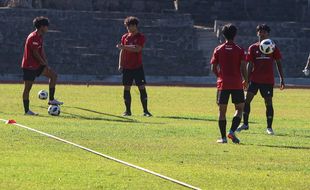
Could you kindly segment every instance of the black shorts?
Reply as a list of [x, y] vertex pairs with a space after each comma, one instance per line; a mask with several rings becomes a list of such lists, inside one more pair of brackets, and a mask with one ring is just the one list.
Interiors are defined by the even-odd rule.
[[250, 92], [256, 95], [258, 91], [259, 89], [260, 91], [260, 93], [263, 98], [269, 97], [273, 97], [273, 84], [262, 84], [258, 83], [250, 82], [249, 89], [248, 87], [248, 92]]
[[23, 67], [22, 71], [23, 69], [23, 80], [26, 81], [34, 81], [36, 77], [39, 77], [41, 75], [45, 68], [45, 66], [40, 66], [39, 68], [35, 70], [25, 69]]
[[123, 69], [123, 76], [122, 81], [124, 86], [130, 86], [133, 84], [133, 80], [137, 86], [145, 85], [146, 83], [144, 71], [143, 67], [141, 67], [137, 69]]
[[230, 94], [232, 97], [232, 103], [237, 104], [244, 103], [244, 91], [240, 89], [241, 90], [218, 90], [217, 93], [217, 103], [220, 104], [225, 104], [227, 105], [229, 100]]

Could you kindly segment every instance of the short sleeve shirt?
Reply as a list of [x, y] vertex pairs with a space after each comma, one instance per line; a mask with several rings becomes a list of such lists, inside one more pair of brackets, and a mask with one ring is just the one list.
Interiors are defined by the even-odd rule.
[[214, 52], [211, 59], [211, 64], [218, 64], [220, 68], [219, 73], [219, 75], [217, 79], [217, 88], [220, 90], [224, 90], [233, 89], [231, 90], [239, 89], [243, 89], [241, 72], [240, 69], [242, 61], [245, 61], [245, 53], [244, 49], [232, 42], [227, 42], [215, 48]]
[[[126, 69], [136, 69], [142, 67], [142, 51], [138, 52], [132, 52], [124, 50], [123, 51], [123, 68]], [[123, 35], [121, 39], [121, 43], [122, 45], [133, 46], [140, 45], [138, 46], [144, 47], [145, 42], [145, 38], [143, 34], [142, 33], [138, 33], [134, 35], [129, 35], [131, 34], [127, 33]]]
[[264, 84], [274, 84], [274, 64], [276, 60], [280, 60], [282, 57], [279, 49], [277, 46], [272, 54], [263, 54], [259, 49], [259, 42], [253, 44], [249, 47], [247, 56], [246, 60], [253, 63], [253, 69], [251, 75], [250, 81], [257, 83]]
[[41, 65], [38, 60], [34, 57], [33, 51], [36, 49], [43, 58], [43, 39], [41, 35], [40, 35], [35, 31], [34, 31], [27, 37], [26, 42], [24, 47], [24, 51], [22, 63], [22, 68], [27, 69], [33, 70], [38, 69]]

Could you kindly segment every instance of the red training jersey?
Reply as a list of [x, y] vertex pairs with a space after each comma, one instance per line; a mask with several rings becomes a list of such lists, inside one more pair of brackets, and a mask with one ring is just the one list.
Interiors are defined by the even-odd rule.
[[276, 46], [274, 51], [272, 54], [268, 54], [268, 55], [262, 53], [259, 49], [260, 42], [258, 42], [253, 44], [249, 47], [247, 57], [247, 61], [253, 63], [253, 69], [251, 75], [250, 81], [257, 83], [266, 84], [274, 84], [274, 68], [273, 66], [275, 62], [275, 60], [280, 60], [282, 57], [280, 51]]
[[[123, 50], [123, 68], [126, 69], [136, 69], [141, 67], [142, 65], [142, 51], [138, 52], [132, 52], [125, 50]], [[121, 43], [122, 45], [133, 46], [140, 45], [138, 46], [144, 47], [145, 42], [145, 38], [143, 34], [142, 33], [138, 33], [134, 35], [129, 34], [131, 33], [127, 33], [123, 35], [121, 39]]]
[[43, 40], [42, 35], [38, 35], [40, 34], [36, 31], [35, 31], [28, 35], [24, 48], [24, 51], [22, 63], [21, 67], [25, 69], [28, 69], [33, 70], [38, 69], [41, 65], [38, 60], [37, 61], [33, 54], [33, 50], [38, 50], [39, 54], [43, 57]]
[[219, 73], [219, 75], [217, 79], [217, 86], [218, 90], [239, 89], [243, 89], [241, 72], [240, 70], [241, 62], [246, 60], [245, 59], [245, 53], [244, 49], [232, 42], [227, 42], [215, 48], [214, 52], [211, 59], [211, 64], [218, 64], [220, 68], [218, 75]]

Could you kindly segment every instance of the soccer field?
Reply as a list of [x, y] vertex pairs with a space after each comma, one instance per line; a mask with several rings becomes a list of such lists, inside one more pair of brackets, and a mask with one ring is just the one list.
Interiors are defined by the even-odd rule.
[[[274, 96], [274, 107], [275, 111], [274, 128], [276, 136], [268, 136], [265, 131], [266, 123], [264, 102], [260, 96], [256, 96], [251, 107], [250, 124], [250, 130], [238, 134], [242, 144], [217, 144], [216, 140], [220, 136], [217, 124], [217, 106], [215, 102], [216, 88], [166, 87], [148, 87], [149, 103], [150, 112], [155, 116], [151, 118], [143, 117], [139, 96], [139, 92], [136, 87], [132, 88], [132, 117], [120, 117], [124, 109], [121, 86], [89, 86], [59, 85], [56, 90], [56, 97], [65, 103], [61, 108], [60, 116], [50, 116], [47, 112], [47, 101], [43, 101], [37, 98], [37, 92], [42, 89], [48, 89], [48, 85], [34, 85], [31, 92], [30, 107], [33, 111], [40, 113], [39, 117], [24, 116], [21, 97], [23, 88], [21, 84], [1, 84], [0, 91], [0, 119], [14, 119], [19, 123], [54, 135], [103, 153], [204, 189], [310, 189], [310, 89], [287, 89], [283, 91], [275, 89]], [[106, 159], [74, 147], [13, 125], [6, 125], [0, 122], [0, 189], [10, 190], [20, 189], [24, 190], [49, 189], [148, 189], [152, 190], [181, 189], [186, 188], [151, 175]], [[233, 112], [233, 106], [230, 102], [227, 116], [229, 129]]]

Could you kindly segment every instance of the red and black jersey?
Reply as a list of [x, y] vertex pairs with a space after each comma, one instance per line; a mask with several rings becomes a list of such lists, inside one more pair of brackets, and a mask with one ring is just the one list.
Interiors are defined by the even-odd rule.
[[[142, 51], [138, 52], [132, 52], [125, 50], [123, 50], [123, 68], [126, 69], [136, 69], [141, 67], [142, 65]], [[142, 33], [138, 33], [134, 35], [129, 34], [131, 33], [127, 33], [123, 35], [121, 39], [121, 43], [122, 45], [133, 46], [139, 45], [139, 46], [143, 47], [145, 43], [145, 38], [143, 34]]]
[[30, 33], [26, 40], [25, 46], [24, 47], [24, 51], [22, 63], [21, 67], [25, 69], [28, 69], [33, 70], [38, 69], [41, 65], [38, 60], [37, 61], [33, 54], [33, 50], [38, 50], [39, 54], [43, 57], [43, 40], [42, 35], [40, 35], [37, 31], [33, 31], [35, 32]]
[[240, 70], [241, 62], [246, 60], [245, 59], [245, 53], [244, 49], [232, 42], [227, 42], [215, 48], [213, 55], [211, 59], [211, 64], [218, 64], [220, 68], [219, 73], [219, 75], [217, 79], [217, 87], [219, 90], [238, 89], [243, 89], [241, 72]]
[[260, 43], [258, 42], [253, 44], [249, 47], [247, 57], [247, 61], [253, 63], [253, 69], [251, 75], [250, 81], [257, 83], [264, 84], [274, 84], [274, 64], [276, 60], [280, 60], [282, 57], [280, 51], [276, 45], [274, 52], [271, 54], [263, 54], [259, 49], [259, 47]]

